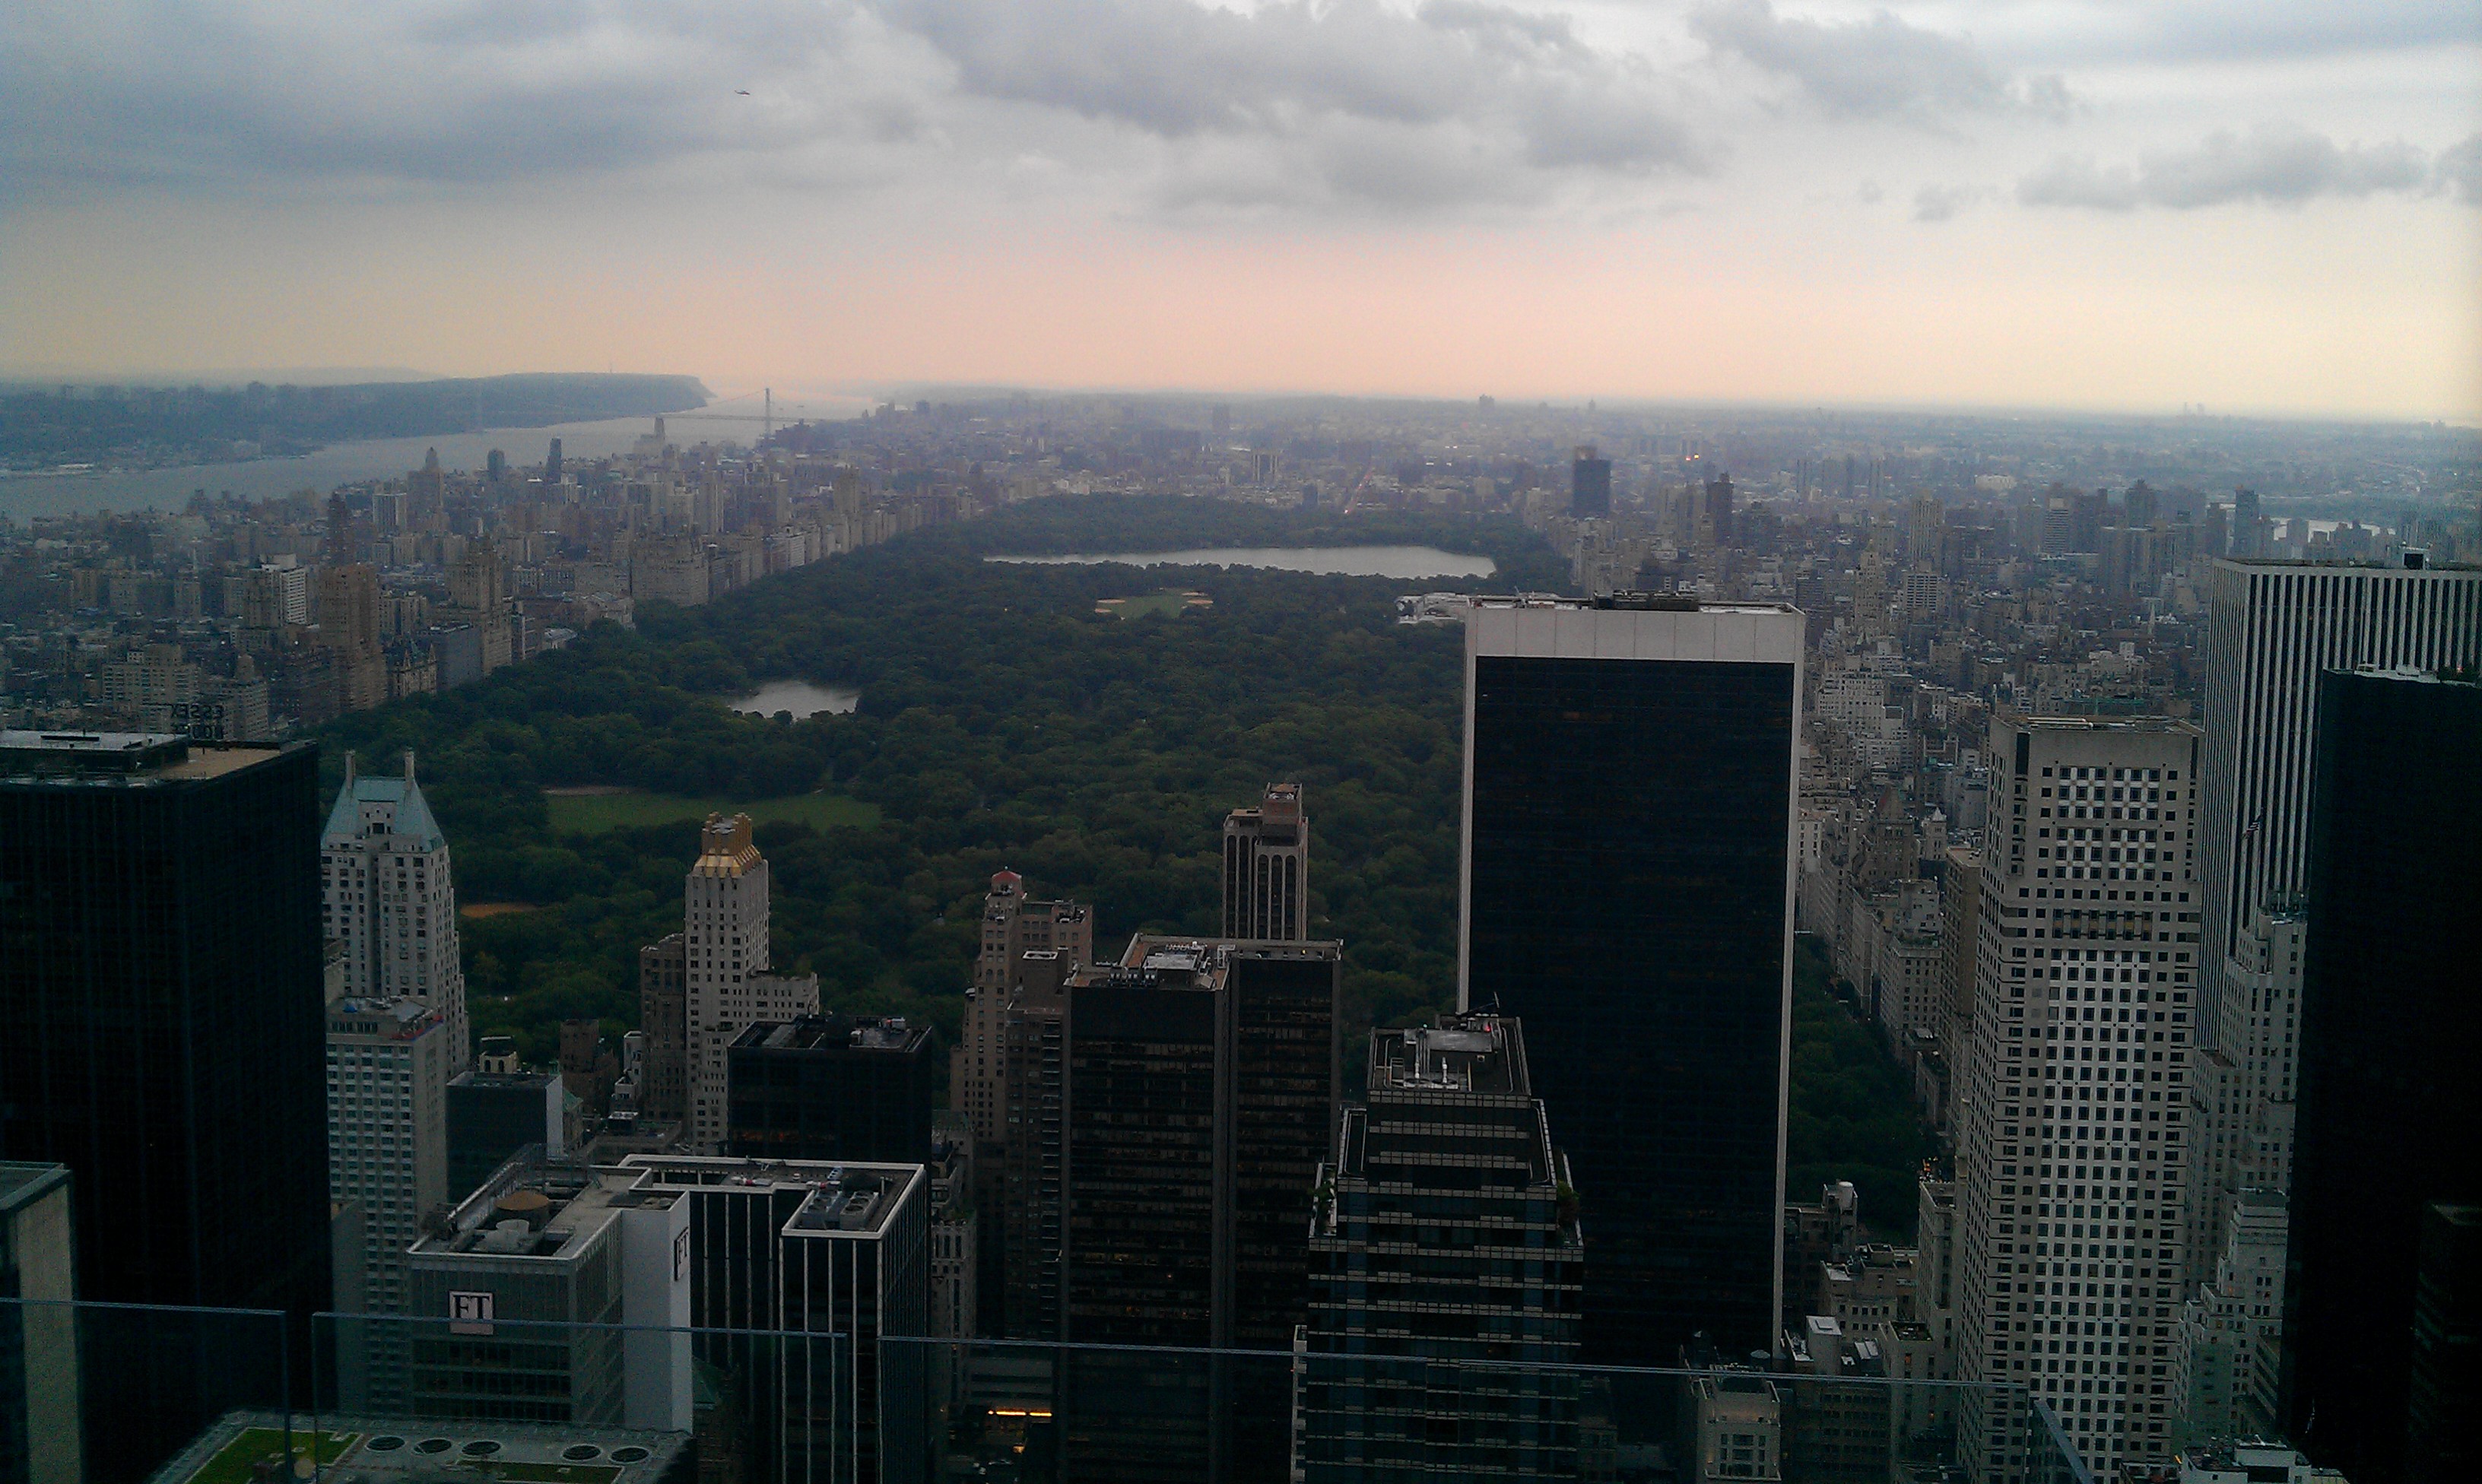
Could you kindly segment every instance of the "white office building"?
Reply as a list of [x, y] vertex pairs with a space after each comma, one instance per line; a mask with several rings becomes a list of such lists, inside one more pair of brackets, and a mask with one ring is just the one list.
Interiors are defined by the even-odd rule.
[[[327, 1040], [329, 1164], [331, 1205], [357, 1209], [360, 1244], [356, 1270], [336, 1274], [341, 1309], [383, 1315], [405, 1314], [408, 1292], [407, 1252], [422, 1235], [422, 1223], [448, 1200], [446, 1113], [450, 1032], [441, 1014], [421, 1001], [343, 999], [329, 1006]], [[347, 1406], [402, 1406], [408, 1338], [399, 1325], [339, 1321], [335, 1339], [340, 1382]]]
[[2202, 1035], [2211, 1052], [2196, 1100], [2208, 1127], [2194, 1147], [2189, 1283], [2203, 1283], [2220, 1244], [2232, 1192], [2247, 1186], [2288, 1187], [2297, 1043], [2291, 1038], [2299, 992], [2300, 916], [2307, 877], [2318, 678], [2324, 671], [2371, 665], [2461, 668], [2482, 664], [2482, 568], [2414, 566], [2410, 556], [2400, 565], [2364, 567], [2258, 560], [2214, 560], [2208, 571], [2200, 881], [2204, 912]]
[[2183, 1304], [2171, 1390], [2178, 1404], [2174, 1436], [2181, 1446], [2226, 1439], [2271, 1435], [2278, 1430], [2279, 1375], [2288, 1219], [2285, 1196], [2275, 1190], [2243, 1189], [2229, 1203], [2230, 1216], [2214, 1276]]
[[2183, 1267], [2182, 1177], [2197, 973], [2196, 796], [2200, 733], [2186, 723], [2006, 716], [1994, 722], [1994, 820], [1985, 852], [1968, 1077], [1959, 1135], [1958, 1379], [1985, 1386], [1963, 1404], [1961, 1450], [1976, 1480], [2014, 1479], [2023, 1460], [2019, 1387], [2046, 1402], [2096, 1474], [2169, 1451], [2172, 1315]]
[[452, 1077], [468, 1069], [470, 1042], [448, 845], [415, 780], [413, 755], [407, 752], [403, 774], [359, 775], [349, 752], [345, 779], [321, 835], [324, 937], [343, 944], [343, 994], [356, 1000], [417, 1000], [439, 1014], [446, 1026]]
[[700, 853], [686, 878], [682, 950], [689, 1069], [689, 1142], [700, 1151], [722, 1146], [727, 1123], [726, 1048], [744, 1028], [755, 1021], [782, 1022], [819, 1013], [816, 976], [782, 977], [770, 975], [770, 879], [768, 864], [753, 844], [753, 822], [748, 816], [711, 816], [702, 830]]

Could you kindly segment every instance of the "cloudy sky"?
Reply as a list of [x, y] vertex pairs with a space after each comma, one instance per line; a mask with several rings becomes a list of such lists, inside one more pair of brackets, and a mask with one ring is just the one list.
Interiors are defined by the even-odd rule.
[[1942, 0], [1891, 7], [1829, 0], [765, 0], [696, 5], [671, 0], [13, 0], [0, 57], [0, 369], [395, 365], [451, 374], [612, 367], [698, 373], [726, 391], [919, 380], [1534, 397], [2303, 412], [2482, 420], [2482, 7], [2469, 0]]

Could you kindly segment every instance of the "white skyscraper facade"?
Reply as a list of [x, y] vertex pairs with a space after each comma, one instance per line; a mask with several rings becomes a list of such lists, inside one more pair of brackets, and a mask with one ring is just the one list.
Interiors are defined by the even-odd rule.
[[2178, 1445], [2241, 1437], [2273, 1436], [2279, 1429], [2278, 1379], [2288, 1221], [2284, 1194], [2271, 1189], [2245, 1188], [2234, 1195], [2213, 1277], [2182, 1305], [2172, 1390], [2180, 1406], [2174, 1442]]
[[2273, 560], [2217, 560], [2209, 566], [2200, 878], [2205, 922], [2201, 1030], [2206, 1050], [2191, 1091], [2200, 1125], [2194, 1146], [2188, 1283], [2205, 1283], [2222, 1244], [2232, 1192], [2245, 1187], [2288, 1188], [2298, 1057], [2297, 1019], [2318, 677], [2323, 671], [2370, 665], [2460, 668], [2482, 664], [2482, 569], [2350, 566]]
[[726, 1048], [743, 1028], [757, 1020], [781, 1021], [818, 1012], [816, 976], [779, 977], [770, 975], [770, 874], [767, 861], [754, 847], [751, 818], [711, 816], [701, 831], [700, 853], [686, 877], [683, 942], [689, 1078], [689, 1142], [700, 1149], [719, 1148], [726, 1134], [727, 1110]]
[[2185, 1232], [2182, 1216], [2187, 1075], [2195, 1031], [2199, 911], [2196, 867], [2198, 730], [2181, 722], [2006, 717], [1994, 721], [1994, 821], [1984, 855], [1967, 1096], [1959, 1128], [1958, 1379], [1984, 1386], [1963, 1402], [1962, 1455], [1977, 1480], [2013, 1480], [2023, 1463], [2021, 1394], [2041, 1397], [2097, 1475], [2164, 1453], [2173, 1411], [2168, 1386]]
[[344, 995], [356, 1000], [413, 999], [437, 1011], [447, 1028], [451, 1077], [468, 1068], [470, 1040], [448, 845], [415, 781], [413, 756], [408, 752], [403, 774], [359, 775], [349, 753], [346, 777], [321, 835], [325, 937], [344, 944]]
[[[330, 1201], [359, 1206], [361, 1248], [358, 1275], [338, 1274], [340, 1291], [353, 1280], [364, 1311], [378, 1315], [406, 1313], [408, 1251], [422, 1236], [425, 1217], [448, 1202], [445, 1102], [451, 1035], [440, 1012], [416, 1000], [359, 1000], [349, 997], [330, 1005], [327, 1043]], [[336, 1333], [340, 1382], [365, 1405], [401, 1406], [409, 1337], [399, 1325], [347, 1323]]]

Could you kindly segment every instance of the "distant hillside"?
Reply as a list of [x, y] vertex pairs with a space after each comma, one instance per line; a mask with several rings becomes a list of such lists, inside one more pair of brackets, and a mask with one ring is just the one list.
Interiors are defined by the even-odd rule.
[[67, 397], [58, 391], [20, 391], [0, 398], [0, 462], [22, 468], [75, 462], [154, 464], [307, 452], [324, 444], [364, 438], [412, 436], [670, 413], [703, 406], [712, 396], [697, 378], [684, 376], [536, 373], [488, 378], [315, 386], [251, 384], [212, 390], [198, 385], [75, 387]]

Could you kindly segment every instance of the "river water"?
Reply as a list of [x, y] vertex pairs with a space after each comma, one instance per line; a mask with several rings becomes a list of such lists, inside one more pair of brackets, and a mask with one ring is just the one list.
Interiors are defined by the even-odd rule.
[[1495, 574], [1495, 562], [1486, 557], [1456, 554], [1426, 546], [1351, 546], [1294, 548], [1225, 548], [1055, 556], [991, 556], [987, 560], [1037, 564], [1207, 565], [1257, 567], [1328, 575], [1372, 576], [1402, 580], [1486, 577]]
[[[655, 425], [650, 417], [629, 417], [543, 427], [342, 442], [304, 456], [67, 476], [0, 476], [0, 513], [17, 520], [95, 511], [178, 510], [201, 488], [212, 496], [227, 491], [254, 501], [309, 488], [323, 495], [339, 484], [403, 476], [422, 466], [427, 451], [436, 448], [445, 469], [473, 470], [487, 467], [488, 452], [499, 449], [517, 467], [540, 465], [553, 437], [561, 438], [565, 460], [593, 459], [624, 454]], [[753, 443], [761, 428], [754, 420], [694, 410], [668, 415], [669, 440], [684, 448], [702, 442]], [[744, 412], [750, 399], [734, 399], [730, 411]]]
[[858, 690], [835, 687], [823, 687], [801, 681], [779, 681], [767, 683], [753, 694], [727, 702], [730, 711], [771, 716], [779, 712], [790, 712], [797, 721], [823, 713], [836, 715], [855, 713], [860, 697]]

